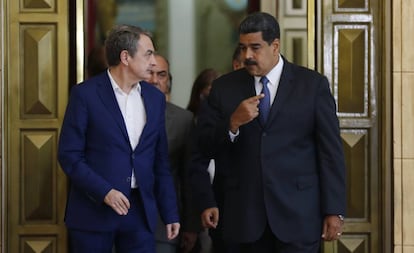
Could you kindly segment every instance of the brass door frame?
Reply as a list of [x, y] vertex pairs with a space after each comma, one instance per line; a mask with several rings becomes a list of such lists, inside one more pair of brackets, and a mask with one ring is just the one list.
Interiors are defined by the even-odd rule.
[[85, 45], [85, 17], [84, 19], [85, 13], [85, 1], [83, 0], [76, 0], [76, 8], [75, 12], [76, 18], [76, 25], [75, 23], [76, 29], [76, 72], [77, 74], [76, 79], [76, 83], [79, 83], [84, 80], [85, 74], [85, 49], [84, 51]]
[[392, 63], [392, 0], [381, 0], [380, 13], [382, 21], [381, 24], [384, 28], [380, 36], [382, 43], [381, 50], [381, 54], [383, 58], [380, 63], [382, 86], [379, 92], [383, 102], [380, 109], [379, 120], [381, 125], [380, 136], [382, 145], [380, 154], [382, 159], [381, 167], [382, 171], [382, 178], [381, 182], [382, 188], [381, 197], [381, 207], [383, 211], [381, 214], [383, 252], [393, 252], [394, 246], [394, 231], [393, 214], [394, 210], [393, 206], [393, 154], [393, 137], [392, 124], [393, 120], [392, 75]]
[[5, 144], [5, 137], [6, 137], [4, 124], [6, 123], [4, 119], [6, 117], [5, 110], [7, 96], [4, 96], [3, 88], [6, 81], [7, 76], [5, 74], [7, 71], [5, 61], [6, 63], [8, 58], [4, 49], [6, 41], [4, 40], [7, 30], [5, 19], [6, 1], [0, 0], [0, 62], [0, 83], [1, 87], [0, 92], [0, 117], [1, 121], [0, 124], [1, 130], [0, 137], [1, 143], [0, 172], [0, 226], [1, 224], [0, 233], [0, 244], [1, 242], [0, 252], [4, 252], [4, 248], [6, 237], [6, 221], [5, 217], [6, 217], [7, 210], [5, 210], [5, 204], [7, 193], [6, 189], [5, 178], [7, 178], [5, 162], [4, 161], [8, 151], [4, 148]]

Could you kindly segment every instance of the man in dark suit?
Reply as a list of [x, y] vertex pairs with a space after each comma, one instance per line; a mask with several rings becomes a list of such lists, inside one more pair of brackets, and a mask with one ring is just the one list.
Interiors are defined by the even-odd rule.
[[[225, 170], [226, 175], [223, 224], [224, 236], [226, 240], [239, 243], [241, 252], [282, 253], [319, 253], [321, 238], [328, 241], [337, 239], [341, 236], [346, 203], [345, 166], [335, 102], [330, 90], [327, 78], [314, 71], [292, 64], [280, 55], [280, 33], [278, 23], [274, 17], [266, 13], [254, 13], [245, 18], [239, 26], [239, 44], [245, 68], [223, 75], [214, 82], [211, 92], [199, 115], [198, 128], [198, 145], [204, 155], [211, 157], [220, 157], [216, 163], [216, 171]], [[209, 227], [216, 227], [218, 220], [218, 210], [213, 206], [206, 206], [202, 216], [204, 224]]]
[[196, 245], [198, 233], [201, 229], [200, 218], [192, 202], [189, 186], [187, 167], [189, 156], [189, 137], [192, 130], [193, 122], [193, 114], [189, 111], [182, 108], [170, 102], [169, 101], [171, 91], [172, 77], [167, 59], [158, 54], [155, 54], [155, 61], [156, 65], [152, 68], [151, 77], [147, 81], [156, 87], [165, 94], [167, 102], [166, 105], [166, 128], [168, 143], [168, 150], [169, 158], [176, 189], [178, 196], [178, 204], [181, 216], [181, 230], [180, 237], [173, 240], [168, 240], [162, 220], [159, 220], [155, 234], [157, 253], [194, 252], [198, 252], [199, 245]]
[[61, 132], [59, 143], [58, 157], [62, 168], [70, 180], [70, 189], [67, 202], [65, 221], [68, 231], [70, 253], [89, 253], [93, 252], [110, 253], [114, 244], [117, 252], [144, 253], [155, 252], [154, 232], [157, 220], [158, 212], [167, 225], [167, 238], [172, 239], [177, 236], [180, 228], [174, 184], [170, 171], [165, 124], [165, 97], [159, 90], [142, 80], [149, 78], [150, 72], [155, 63], [153, 43], [149, 35], [139, 28], [131, 26], [117, 26], [110, 33], [105, 43], [107, 61], [109, 66], [108, 70], [72, 88]]

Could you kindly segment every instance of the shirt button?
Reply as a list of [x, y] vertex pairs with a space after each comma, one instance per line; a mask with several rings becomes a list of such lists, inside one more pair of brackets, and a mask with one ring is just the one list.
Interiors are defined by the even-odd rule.
[[127, 177], [126, 181], [129, 182], [131, 182], [131, 177]]

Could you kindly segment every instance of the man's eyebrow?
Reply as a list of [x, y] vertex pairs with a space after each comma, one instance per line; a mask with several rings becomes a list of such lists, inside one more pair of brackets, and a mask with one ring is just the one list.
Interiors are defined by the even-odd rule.
[[254, 42], [256, 43], [249, 43], [247, 44], [239, 43], [239, 47], [249, 47], [256, 46], [260, 46], [263, 44], [259, 42]]
[[260, 46], [263, 44], [259, 43], [251, 43], [247, 46], [253, 46], [251, 47], [256, 46]]
[[162, 70], [155, 73], [161, 74], [162, 73], [167, 73], [167, 71], [166, 70]]

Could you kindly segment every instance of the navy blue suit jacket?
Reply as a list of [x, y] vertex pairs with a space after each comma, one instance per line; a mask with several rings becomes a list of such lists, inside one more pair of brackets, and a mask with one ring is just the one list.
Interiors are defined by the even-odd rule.
[[142, 198], [146, 216], [146, 222], [152, 232], [155, 228], [158, 214], [157, 205], [161, 216], [166, 223], [179, 222], [176, 195], [168, 161], [168, 149], [165, 128], [165, 96], [154, 87], [147, 83], [141, 82], [141, 95], [144, 102], [146, 113], [146, 123], [136, 149], [132, 150], [123, 118], [106, 70], [101, 74], [73, 87], [64, 119], [59, 142], [58, 158], [62, 168], [70, 180], [70, 191], [68, 196], [65, 219], [66, 225], [70, 228], [83, 229], [97, 231], [107, 231], [113, 229], [119, 222], [120, 216], [103, 202], [105, 195], [112, 189], [119, 190], [130, 199], [131, 185], [131, 174], [133, 169], [137, 180], [138, 188]]
[[[198, 127], [199, 133], [199, 147], [206, 156], [217, 157], [216, 170], [226, 177], [224, 187], [224, 222], [223, 226], [225, 238], [238, 242], [251, 242], [256, 240], [262, 235], [267, 223], [279, 239], [286, 242], [303, 242], [319, 240], [321, 236], [323, 218], [328, 214], [345, 214], [346, 198], [345, 173], [344, 158], [335, 102], [332, 96], [327, 79], [318, 73], [290, 63], [284, 59], [284, 66], [277, 93], [266, 124], [262, 125], [258, 118], [240, 127], [238, 137], [232, 142], [229, 137], [229, 120], [231, 115], [243, 100], [256, 95], [253, 77], [244, 69], [221, 76], [214, 83], [210, 94], [200, 113]], [[206, 198], [206, 202], [210, 202], [211, 198]]]

